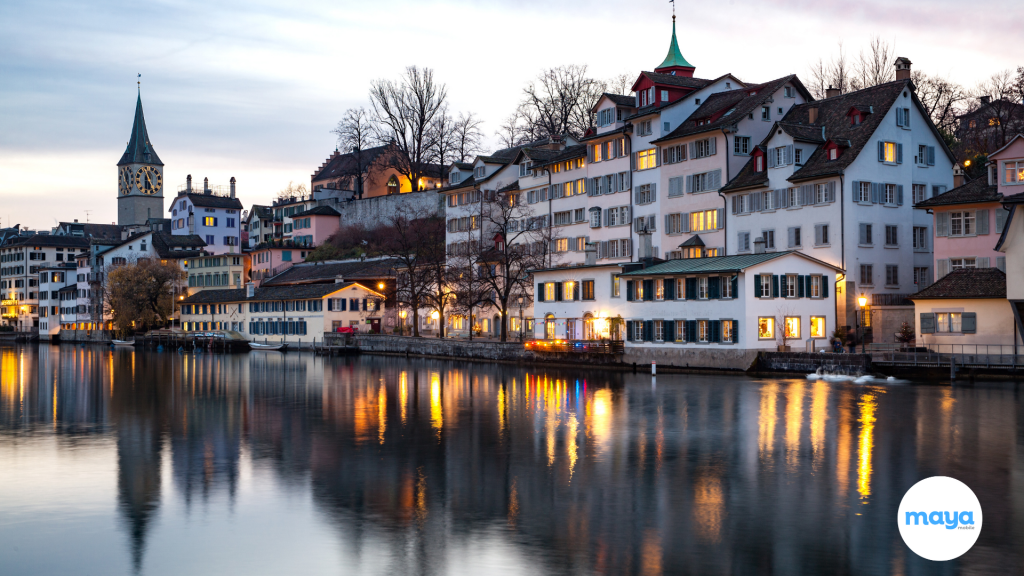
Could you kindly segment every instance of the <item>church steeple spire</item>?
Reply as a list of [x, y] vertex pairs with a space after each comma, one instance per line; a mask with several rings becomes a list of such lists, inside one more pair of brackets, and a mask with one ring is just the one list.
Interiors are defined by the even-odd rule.
[[139, 91], [132, 131], [126, 150], [117, 164], [119, 166], [130, 164], [146, 164], [164, 166], [150, 143], [146, 127], [141, 100], [141, 93]]
[[675, 16], [673, 13], [672, 22], [672, 33], [670, 45], [667, 55], [664, 60], [659, 66], [655, 68], [655, 72], [664, 73], [673, 73], [677, 75], [692, 77], [695, 67], [688, 62], [682, 55], [677, 42]]

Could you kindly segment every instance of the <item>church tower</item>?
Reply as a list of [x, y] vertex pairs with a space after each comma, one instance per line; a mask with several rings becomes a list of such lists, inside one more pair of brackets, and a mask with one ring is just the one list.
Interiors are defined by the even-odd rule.
[[148, 218], [164, 218], [163, 175], [163, 164], [150, 143], [145, 123], [141, 101], [141, 94], [138, 95], [133, 127], [126, 150], [117, 164], [118, 170], [118, 226], [146, 225]]

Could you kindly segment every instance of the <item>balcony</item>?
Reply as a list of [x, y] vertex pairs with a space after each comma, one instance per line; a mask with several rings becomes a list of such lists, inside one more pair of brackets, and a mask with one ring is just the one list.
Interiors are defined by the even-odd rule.
[[912, 294], [895, 294], [877, 293], [871, 295], [871, 306], [913, 306], [913, 302], [909, 298]]

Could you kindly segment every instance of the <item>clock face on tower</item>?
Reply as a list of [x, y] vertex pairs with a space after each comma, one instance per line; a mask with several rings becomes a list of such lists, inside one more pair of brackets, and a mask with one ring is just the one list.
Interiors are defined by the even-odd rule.
[[134, 178], [132, 171], [129, 167], [125, 166], [120, 168], [119, 173], [119, 191], [121, 195], [127, 195], [131, 191]]
[[144, 166], [139, 168], [135, 175], [135, 185], [143, 194], [152, 195], [160, 192], [162, 185], [162, 176], [156, 168], [149, 166]]

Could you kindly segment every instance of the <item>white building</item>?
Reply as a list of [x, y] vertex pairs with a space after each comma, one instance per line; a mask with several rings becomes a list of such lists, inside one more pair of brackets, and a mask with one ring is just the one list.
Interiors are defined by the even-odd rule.
[[[726, 249], [729, 254], [752, 253], [756, 237], [764, 239], [766, 250], [798, 250], [848, 272], [836, 283], [840, 324], [854, 326], [854, 299], [863, 293], [876, 305], [903, 302], [906, 296], [929, 284], [933, 276], [928, 213], [912, 208], [931, 191], [952, 186], [954, 159], [915, 94], [909, 77], [866, 89], [792, 107], [753, 152], [749, 161], [722, 191], [729, 200]], [[892, 341], [892, 331], [881, 331], [874, 341]]]
[[62, 265], [42, 268], [39, 270], [38, 297], [39, 336], [41, 340], [49, 340], [58, 335], [61, 329], [64, 315], [74, 313], [77, 306], [77, 268], [75, 262], [66, 262]]
[[231, 177], [230, 190], [226, 194], [220, 190], [211, 189], [208, 184], [208, 180], [204, 180], [204, 190], [195, 192], [191, 184], [191, 176], [188, 176], [188, 182], [171, 204], [170, 211], [172, 215], [171, 227], [173, 236], [199, 236], [205, 243], [207, 252], [211, 254], [241, 254], [242, 204], [235, 196], [235, 178]]

